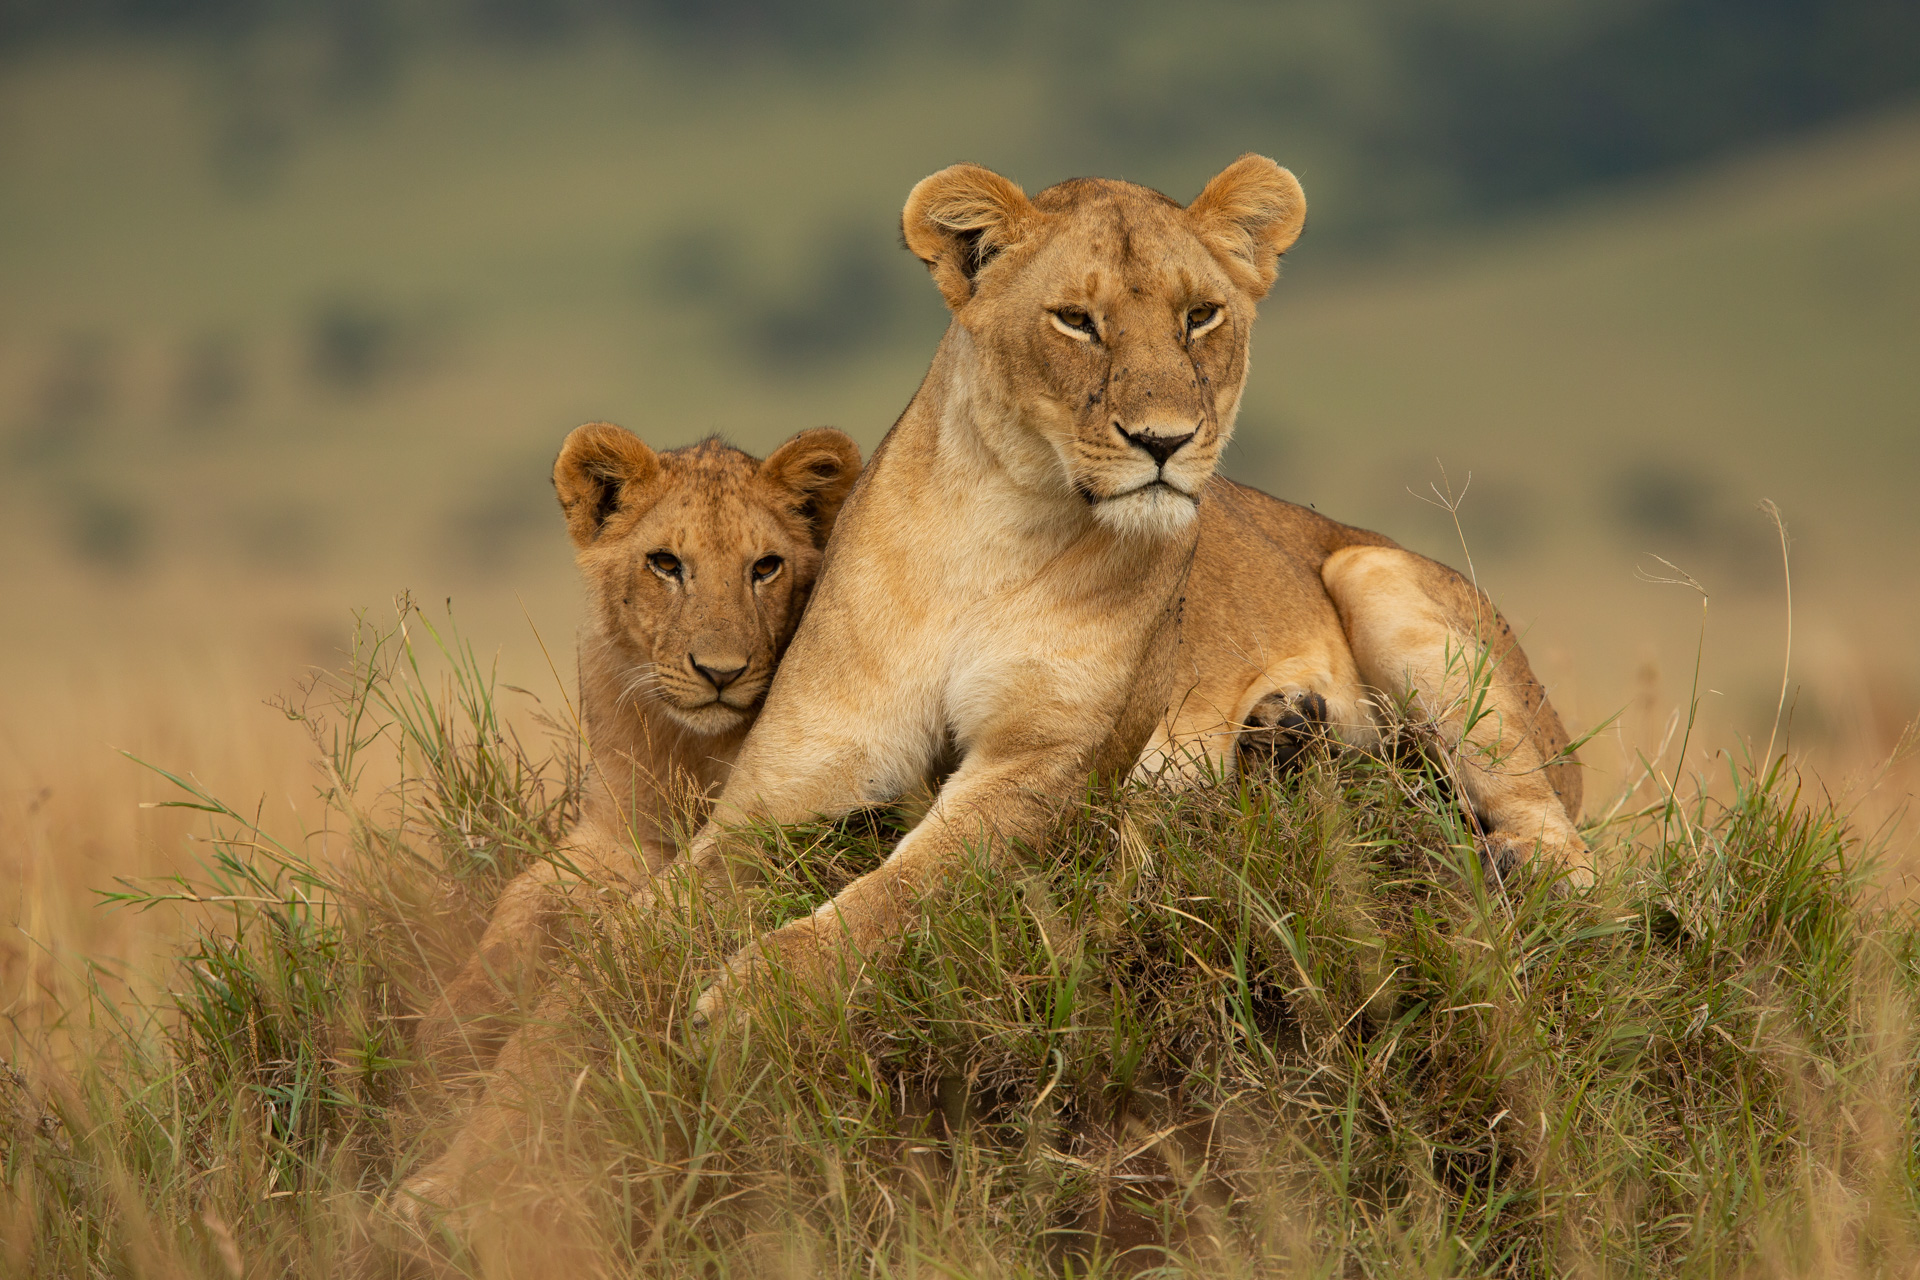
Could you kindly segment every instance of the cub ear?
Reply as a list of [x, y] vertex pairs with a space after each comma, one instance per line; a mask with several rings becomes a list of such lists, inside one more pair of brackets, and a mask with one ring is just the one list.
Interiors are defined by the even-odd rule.
[[1040, 215], [1018, 185], [982, 166], [960, 163], [921, 180], [910, 193], [903, 212], [903, 237], [907, 248], [926, 264], [950, 309], [957, 311], [973, 296], [975, 275], [996, 255], [1025, 236]]
[[839, 510], [861, 469], [860, 451], [850, 437], [837, 429], [822, 427], [801, 432], [782, 445], [762, 463], [757, 477], [774, 490], [776, 503], [809, 522], [815, 547], [823, 548], [831, 535]]
[[584, 548], [596, 541], [606, 524], [619, 510], [637, 500], [659, 475], [659, 462], [654, 452], [631, 432], [610, 423], [589, 423], [573, 430], [565, 441], [553, 469], [553, 483], [575, 545]]
[[1186, 211], [1197, 233], [1240, 285], [1258, 300], [1270, 290], [1278, 274], [1278, 258], [1294, 244], [1304, 227], [1306, 203], [1303, 191], [1292, 173], [1266, 157], [1248, 152], [1212, 179]]

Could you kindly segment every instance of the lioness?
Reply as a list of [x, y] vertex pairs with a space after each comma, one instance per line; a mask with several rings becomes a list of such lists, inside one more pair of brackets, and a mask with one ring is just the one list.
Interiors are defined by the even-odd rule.
[[[709, 822], [680, 871], [723, 885], [732, 879], [724, 828], [745, 821], [791, 822], [893, 799], [934, 773], [951, 770], [928, 813], [883, 863], [810, 916], [765, 935], [738, 954], [698, 1003], [701, 1017], [714, 1018], [767, 956], [804, 982], [827, 983], [885, 950], [969, 845], [1037, 844], [1090, 771], [1116, 778], [1131, 769], [1151, 738], [1158, 759], [1224, 754], [1244, 729], [1319, 719], [1348, 740], [1372, 741], [1387, 697], [1411, 693], [1436, 717], [1459, 785], [1505, 861], [1535, 852], [1583, 878], [1587, 851], [1573, 824], [1580, 794], [1564, 731], [1504, 621], [1460, 576], [1385, 539], [1211, 476], [1240, 406], [1255, 308], [1304, 225], [1305, 198], [1291, 172], [1248, 154], [1213, 179], [1189, 207], [1127, 182], [1074, 179], [1029, 198], [1009, 180], [975, 165], [954, 166], [920, 182], [904, 206], [904, 241], [929, 268], [954, 317], [925, 381], [850, 495], [815, 601]], [[657, 899], [674, 876], [660, 876], [640, 892]]]
[[553, 469], [553, 481], [586, 585], [589, 609], [579, 642], [580, 706], [592, 757], [580, 816], [558, 858], [521, 873], [502, 894], [478, 948], [424, 1019], [416, 1041], [425, 1059], [446, 1065], [467, 1049], [485, 1058], [486, 1028], [466, 1025], [501, 1012], [526, 981], [574, 879], [631, 884], [668, 862], [724, 782], [810, 596], [828, 536], [861, 464], [852, 439], [831, 427], [803, 431], [762, 462], [715, 439], [659, 454], [618, 425], [591, 423], [569, 433]]
[[[767, 934], [737, 954], [696, 1006], [699, 1019], [714, 1020], [771, 957], [800, 981], [827, 987], [891, 947], [921, 900], [949, 877], [970, 845], [1002, 859], [1016, 843], [1037, 844], [1090, 772], [1122, 778], [1154, 740], [1148, 763], [1229, 757], [1235, 733], [1281, 734], [1315, 719], [1356, 740], [1375, 734], [1380, 697], [1411, 693], [1434, 711], [1466, 797], [1492, 832], [1572, 866], [1586, 855], [1571, 820], [1578, 783], [1558, 762], [1566, 739], [1517, 647], [1484, 598], [1448, 570], [1371, 535], [1211, 477], [1240, 405], [1255, 309], [1305, 222], [1305, 198], [1290, 172], [1251, 154], [1217, 175], [1188, 207], [1129, 183], [1081, 178], [1028, 197], [1010, 181], [979, 166], [956, 165], [919, 182], [904, 206], [904, 241], [928, 266], [954, 317], [918, 392], [869, 462], [845, 504], [812, 602], [709, 821], [682, 858], [637, 891], [642, 909], [662, 908], [694, 877], [721, 891], [735, 881], [729, 827], [750, 821], [788, 823], [890, 801], [944, 774], [932, 806], [884, 862], [811, 915]], [[491, 1148], [508, 1138], [529, 1081], [551, 1078], [539, 1044], [522, 1033], [485, 1102], [447, 1153], [402, 1193], [441, 1206], [464, 1199]], [[1548, 770], [1568, 787], [1569, 805], [1556, 798]]]

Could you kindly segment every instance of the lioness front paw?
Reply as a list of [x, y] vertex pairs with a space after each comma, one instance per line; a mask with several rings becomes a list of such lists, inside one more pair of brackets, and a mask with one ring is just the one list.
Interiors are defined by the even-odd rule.
[[1273, 692], [1260, 699], [1248, 713], [1244, 727], [1238, 735], [1237, 746], [1243, 765], [1264, 765], [1278, 770], [1291, 766], [1304, 751], [1324, 737], [1328, 719], [1328, 707], [1324, 697], [1311, 689]]
[[1573, 844], [1565, 846], [1543, 839], [1528, 839], [1501, 833], [1488, 833], [1483, 840], [1488, 869], [1503, 882], [1515, 875], [1532, 873], [1550, 877], [1553, 887], [1562, 892], [1585, 890], [1593, 885], [1595, 877], [1592, 855], [1585, 843], [1576, 837]]
[[827, 964], [817, 917], [803, 917], [768, 933], [736, 952], [696, 1002], [689, 1024], [695, 1033], [704, 1032], [739, 1016], [754, 985], [769, 978], [775, 970], [780, 978], [798, 987], [818, 987], [824, 984]]

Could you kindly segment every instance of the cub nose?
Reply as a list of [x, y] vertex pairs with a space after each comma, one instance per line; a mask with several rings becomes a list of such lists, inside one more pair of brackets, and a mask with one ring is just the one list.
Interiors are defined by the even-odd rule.
[[712, 684], [717, 692], [722, 691], [741, 676], [747, 668], [745, 664], [730, 667], [710, 666], [702, 664], [691, 652], [688, 659], [695, 671]]
[[1161, 466], [1196, 434], [1196, 430], [1189, 430], [1183, 434], [1157, 434], [1147, 430], [1129, 431], [1115, 422], [1115, 428], [1130, 444], [1148, 453]]

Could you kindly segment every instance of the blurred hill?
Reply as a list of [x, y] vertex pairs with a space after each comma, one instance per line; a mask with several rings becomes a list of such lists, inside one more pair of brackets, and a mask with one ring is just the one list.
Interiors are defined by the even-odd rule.
[[614, 41], [646, 47], [685, 73], [695, 103], [703, 83], [737, 92], [766, 73], [826, 83], [860, 83], [888, 65], [966, 68], [940, 85], [947, 112], [996, 114], [992, 97], [1008, 64], [1027, 72], [1030, 145], [1045, 172], [1143, 172], [1183, 187], [1203, 176], [1192, 160], [1244, 135], [1285, 138], [1290, 157], [1316, 170], [1316, 202], [1335, 215], [1315, 229], [1320, 237], [1361, 244], [1444, 221], [1537, 204], [1631, 176], [1663, 172], [1891, 104], [1920, 91], [1920, 10], [1902, 0], [1289, 0], [1202, 0], [1173, 7], [1140, 0], [1062, 0], [1038, 6], [998, 0], [318, 0], [15, 0], [0, 6], [0, 53], [157, 44], [189, 52], [201, 63], [217, 162], [231, 183], [265, 184], [305, 141], [366, 104], [400, 91], [419, 66], [454, 47], [508, 54]]
[[[1132, 177], [1186, 198], [1240, 150], [1259, 149], [1296, 168], [1314, 205], [1309, 232], [1266, 310], [1231, 472], [1474, 569], [1518, 622], [1577, 722], [1685, 696], [1701, 614], [1696, 596], [1635, 579], [1654, 551], [1694, 572], [1713, 594], [1704, 695], [1725, 724], [1764, 733], [1778, 690], [1785, 613], [1774, 534], [1753, 504], [1777, 499], [1794, 533], [1800, 732], [1884, 746], [1920, 691], [1920, 523], [1908, 491], [1920, 465], [1920, 135], [1911, 7], [1677, 4], [1026, 7], [265, 5], [174, 2], [0, 8], [0, 580], [11, 606], [0, 649], [15, 671], [136, 668], [163, 652], [234, 655], [274, 673], [332, 654], [351, 609], [401, 590], [456, 599], [467, 628], [527, 683], [546, 672], [529, 619], [565, 666], [575, 587], [546, 469], [568, 427], [606, 417], [670, 446], [718, 429], [751, 449], [828, 421], [872, 447], [911, 394], [945, 319], [936, 293], [897, 242], [897, 208], [913, 181], [953, 159], [980, 159], [1033, 188], [1084, 171]], [[1461, 524], [1413, 495], [1465, 487]], [[8, 695], [17, 735], [34, 728], [30, 686]]]

